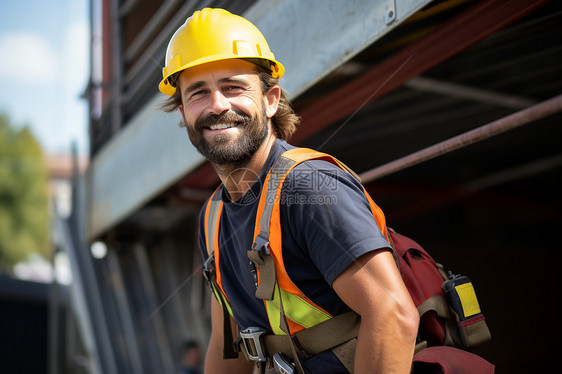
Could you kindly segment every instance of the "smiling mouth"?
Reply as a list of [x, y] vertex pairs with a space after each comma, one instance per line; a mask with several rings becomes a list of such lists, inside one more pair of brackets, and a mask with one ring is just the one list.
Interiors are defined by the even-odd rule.
[[235, 127], [239, 124], [236, 123], [222, 123], [218, 124], [215, 124], [208, 127], [207, 128], [211, 130], [221, 130], [230, 128]]

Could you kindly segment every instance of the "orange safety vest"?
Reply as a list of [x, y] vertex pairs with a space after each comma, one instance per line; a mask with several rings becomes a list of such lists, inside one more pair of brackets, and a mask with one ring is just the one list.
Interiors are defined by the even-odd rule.
[[[282, 231], [280, 219], [280, 200], [283, 183], [289, 172], [297, 165], [308, 160], [324, 160], [332, 163], [359, 179], [357, 175], [346, 166], [330, 155], [305, 148], [296, 148], [284, 152], [276, 162], [267, 175], [261, 193], [256, 218], [254, 233], [254, 244], [247, 254], [257, 267], [257, 284], [256, 297], [263, 300], [271, 328], [275, 335], [294, 334], [332, 318], [333, 316], [308, 298], [293, 282], [288, 275], [284, 265], [282, 251]], [[222, 285], [220, 269], [219, 229], [223, 203], [215, 190], [206, 207], [204, 228], [207, 251], [210, 259], [214, 259], [216, 269], [214, 291], [215, 295], [232, 316], [232, 311], [230, 303]], [[363, 187], [378, 227], [388, 240], [387, 228], [382, 210], [377, 206]]]

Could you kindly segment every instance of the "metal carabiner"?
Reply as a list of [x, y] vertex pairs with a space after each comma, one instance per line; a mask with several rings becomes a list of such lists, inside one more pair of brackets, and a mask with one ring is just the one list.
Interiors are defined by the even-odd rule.
[[273, 355], [272, 360], [276, 373], [281, 374], [294, 374], [295, 372], [295, 365], [288, 360], [284, 354], [279, 352]]
[[261, 336], [267, 333], [267, 330], [255, 327], [250, 327], [240, 332], [240, 336], [246, 352], [250, 360], [255, 361], [259, 361], [263, 362], [268, 361], [260, 339]]

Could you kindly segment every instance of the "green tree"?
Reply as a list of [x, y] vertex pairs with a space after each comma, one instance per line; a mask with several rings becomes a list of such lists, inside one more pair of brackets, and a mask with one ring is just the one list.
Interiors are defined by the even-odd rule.
[[48, 185], [48, 173], [44, 154], [41, 146], [27, 127], [17, 129], [11, 124], [8, 116], [0, 113], [0, 270], [11, 271], [12, 266], [19, 261], [24, 260], [32, 253], [38, 253], [44, 256], [48, 256], [50, 247], [49, 228]]

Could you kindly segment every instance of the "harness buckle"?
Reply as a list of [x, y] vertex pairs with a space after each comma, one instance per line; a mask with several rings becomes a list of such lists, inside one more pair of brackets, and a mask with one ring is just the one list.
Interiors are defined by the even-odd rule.
[[270, 243], [268, 239], [262, 237], [260, 232], [256, 237], [254, 242], [251, 247], [253, 252], [257, 253], [260, 261], [257, 267], [254, 259], [250, 258], [250, 262], [249, 262], [254, 281], [255, 288], [258, 288], [259, 282], [258, 283], [257, 269], [261, 263], [263, 265], [263, 256], [270, 256]]
[[273, 355], [272, 360], [276, 373], [285, 374], [294, 374], [295, 372], [295, 364], [288, 360], [288, 359], [284, 354], [279, 352]]
[[264, 348], [262, 345], [260, 337], [268, 332], [267, 330], [255, 327], [250, 327], [240, 332], [241, 342], [247, 355], [250, 360], [254, 361], [258, 361], [265, 362], [268, 358], [266, 357]]
[[269, 255], [270, 253], [270, 244], [269, 240], [264, 238], [260, 236], [262, 234], [258, 234], [260, 235], [256, 236], [255, 240], [252, 246], [252, 250], [257, 251], [260, 255], [263, 254]]
[[212, 279], [214, 263], [214, 256], [211, 254], [205, 261], [203, 265], [203, 275], [207, 282], [212, 283]]

